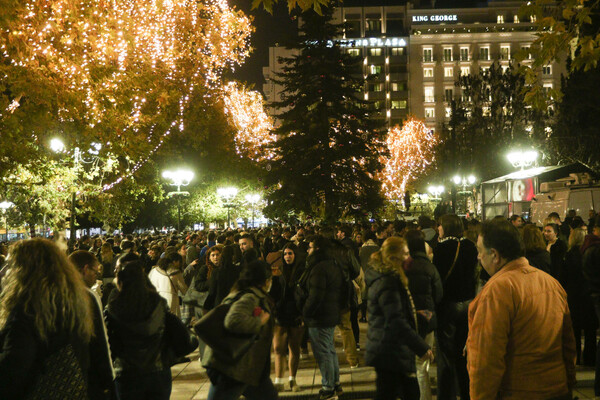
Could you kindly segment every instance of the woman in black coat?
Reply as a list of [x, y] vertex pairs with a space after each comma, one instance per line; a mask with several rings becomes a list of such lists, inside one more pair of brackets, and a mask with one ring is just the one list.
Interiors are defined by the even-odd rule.
[[415, 355], [423, 359], [433, 360], [433, 352], [416, 331], [416, 312], [408, 286], [408, 280], [403, 270], [403, 264], [408, 257], [408, 249], [405, 239], [393, 237], [385, 240], [380, 251], [373, 254], [365, 278], [369, 290], [368, 299], [368, 311], [369, 315], [366, 354], [365, 360], [368, 365], [375, 367], [377, 375], [376, 383], [377, 389], [375, 400], [391, 399], [416, 400], [420, 398], [419, 386], [416, 378]]
[[0, 399], [4, 400], [33, 398], [96, 399], [106, 399], [113, 385], [112, 371], [106, 338], [102, 324], [102, 314], [94, 295], [86, 287], [79, 272], [55, 243], [45, 239], [35, 238], [14, 243], [10, 250], [8, 271], [3, 281], [3, 290], [0, 297]]
[[113, 291], [105, 312], [108, 335], [115, 366], [117, 390], [121, 400], [135, 400], [142, 399], [169, 400], [172, 386], [171, 366], [176, 358], [184, 356], [195, 349], [198, 341], [192, 341], [184, 324], [174, 315], [169, 312], [166, 300], [157, 293], [146, 277], [142, 260], [124, 262], [117, 271], [117, 290]]
[[443, 297], [437, 309], [438, 327], [436, 333], [438, 348], [438, 400], [454, 400], [458, 393], [462, 400], [469, 400], [469, 380], [466, 365], [466, 359], [463, 353], [468, 333], [468, 307], [471, 300], [475, 297], [477, 283], [476, 279], [478, 262], [477, 258], [478, 254], [474, 243], [463, 237], [463, 223], [457, 215], [448, 214], [441, 217], [441, 223], [439, 227], [439, 242], [434, 251], [433, 263], [437, 268], [443, 283]]
[[283, 260], [281, 274], [273, 279], [273, 284], [270, 293], [275, 301], [275, 323], [273, 341], [273, 346], [275, 354], [275, 371], [276, 377], [275, 386], [279, 392], [284, 389], [283, 377], [286, 357], [289, 350], [289, 388], [296, 393], [301, 389], [296, 382], [296, 375], [298, 368], [300, 356], [300, 347], [303, 335], [305, 330], [301, 313], [295, 302], [294, 291], [297, 282], [304, 271], [305, 259], [300, 254], [296, 245], [290, 242], [284, 245], [282, 250]]

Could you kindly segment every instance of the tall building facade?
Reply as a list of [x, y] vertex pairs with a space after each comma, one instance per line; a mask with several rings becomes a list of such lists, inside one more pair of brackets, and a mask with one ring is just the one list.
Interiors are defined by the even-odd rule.
[[[425, 120], [428, 127], [435, 130], [449, 121], [451, 101], [462, 94], [454, 84], [460, 74], [476, 73], [489, 68], [494, 62], [498, 62], [503, 68], [507, 68], [519, 50], [528, 48], [535, 39], [535, 21], [533, 17], [519, 18], [519, 11], [522, 1], [499, 1], [489, 0], [484, 6], [473, 8], [439, 9], [415, 1], [396, 6], [341, 7], [335, 9], [334, 22], [348, 24], [344, 36], [336, 40], [350, 53], [363, 58], [362, 72], [365, 78], [364, 98], [375, 102], [375, 107], [380, 110], [379, 117], [385, 119], [389, 126], [400, 124], [409, 113]], [[290, 51], [282, 47], [276, 46], [269, 49], [269, 66], [262, 69], [266, 81], [263, 90], [268, 102], [277, 101], [282, 88], [273, 82], [274, 72], [280, 72], [282, 66], [278, 61], [278, 57], [291, 55]], [[555, 62], [543, 67], [541, 73], [542, 85], [547, 88], [559, 87], [561, 74], [566, 73], [566, 67], [564, 62]]]

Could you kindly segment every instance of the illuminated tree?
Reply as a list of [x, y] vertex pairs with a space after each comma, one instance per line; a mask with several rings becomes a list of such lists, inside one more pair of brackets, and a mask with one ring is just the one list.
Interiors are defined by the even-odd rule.
[[403, 198], [408, 184], [414, 181], [418, 176], [423, 174], [434, 161], [434, 149], [438, 142], [438, 138], [428, 129], [423, 121], [410, 116], [404, 123], [402, 127], [395, 126], [388, 132], [387, 143], [389, 155], [383, 158], [384, 169], [381, 174], [382, 188], [383, 192], [388, 199], [398, 200]]
[[273, 126], [273, 122], [271, 117], [267, 115], [264, 109], [264, 102], [261, 94], [256, 91], [251, 91], [235, 82], [229, 82], [224, 89], [224, 96], [225, 112], [230, 122], [236, 129], [235, 143], [237, 153], [246, 156], [255, 161], [261, 161], [272, 157], [272, 152], [266, 147], [275, 139], [271, 133]]
[[86, 168], [87, 181], [77, 174], [78, 191], [94, 194], [107, 191], [134, 175], [172, 136], [194, 134], [186, 129], [186, 114], [191, 101], [202, 102], [207, 107], [215, 107], [222, 91], [222, 73], [242, 63], [249, 53], [250, 20], [240, 12], [228, 7], [225, 0], [186, 0], [174, 2], [169, 0], [28, 0], [24, 1], [0, 0], [0, 51], [2, 55], [0, 89], [0, 185], [10, 192], [14, 175], [25, 170], [34, 175], [47, 175], [51, 162], [57, 158], [47, 149], [50, 138], [58, 135], [71, 150], [76, 147], [86, 150], [93, 141], [104, 145], [98, 155], [104, 166], [111, 162], [110, 173], [94, 173]]

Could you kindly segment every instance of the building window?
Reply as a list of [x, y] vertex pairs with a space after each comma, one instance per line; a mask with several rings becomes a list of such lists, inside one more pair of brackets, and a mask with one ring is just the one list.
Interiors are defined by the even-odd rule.
[[361, 21], [359, 20], [353, 20], [349, 21], [345, 21], [345, 34], [346, 38], [359, 38], [362, 36], [361, 27]]
[[386, 32], [387, 36], [400, 36], [404, 34], [404, 24], [402, 19], [387, 19], [386, 22]]
[[480, 70], [481, 70], [481, 74], [484, 75], [488, 73], [490, 68], [488, 67], [481, 67]]
[[380, 19], [368, 19], [367, 21], [366, 19], [365, 30], [365, 36], [369, 37], [370, 36], [379, 36], [382, 32], [382, 28], [381, 30], [382, 25]]
[[460, 50], [460, 61], [469, 61], [469, 48], [467, 47], [461, 47]]
[[514, 23], [518, 23], [520, 22], [519, 19], [518, 15], [515, 14], [514, 17]]
[[427, 108], [425, 108], [425, 117], [428, 118], [435, 118], [435, 108], [429, 107]]
[[380, 48], [371, 48], [369, 51], [371, 56], [381, 56], [382, 54], [382, 49]]
[[531, 15], [530, 18], [531, 22], [534, 23], [537, 21], [537, 16], [535, 15]]
[[529, 45], [526, 45], [521, 47], [521, 50], [526, 53], [526, 59], [527, 59], [531, 60], [532, 58], [531, 50]]
[[423, 51], [423, 62], [432, 62], [433, 60], [433, 49], [431, 48], [424, 48]]
[[464, 75], [465, 76], [470, 74], [470, 67], [466, 66], [467, 67], [461, 67], [461, 75]]
[[543, 75], [552, 75], [552, 69], [551, 65], [547, 65], [542, 67], [542, 71]]
[[352, 56], [360, 56], [360, 49], [352, 48], [351, 48], [347, 50], [347, 53]]
[[551, 83], [544, 83], [543, 86], [543, 90], [545, 94], [549, 94], [550, 90], [554, 89], [553, 88], [553, 84]]
[[370, 74], [380, 74], [382, 71], [382, 66], [380, 65], [370, 65], [369, 72], [370, 70]]
[[510, 60], [510, 46], [501, 46], [500, 49], [500, 56], [501, 60]]
[[443, 51], [443, 59], [445, 62], [449, 62], [452, 61], [452, 48], [444, 48]]
[[391, 109], [406, 109], [407, 107], [407, 100], [392, 100], [391, 105]]
[[433, 76], [433, 68], [424, 68], [423, 71], [423, 76], [426, 78], [432, 78]]
[[434, 88], [432, 87], [426, 87], [424, 88], [425, 98], [424, 102], [433, 102], [435, 101], [434, 96]]
[[502, 67], [501, 65], [502, 73], [505, 74], [509, 68], [509, 66], [507, 65], [503, 65]]
[[445, 101], [449, 103], [453, 100], [453, 89], [451, 88], [446, 88], [444, 94]]
[[489, 47], [480, 47], [479, 52], [479, 60], [483, 60], [486, 61], [490, 59], [489, 51]]
[[444, 77], [449, 78], [449, 77], [453, 77], [453, 73], [454, 69], [453, 67], [445, 67], [444, 70]]
[[497, 23], [500, 24], [504, 23], [504, 15], [497, 15]]
[[400, 47], [401, 48], [392, 48], [391, 51], [391, 55], [394, 56], [401, 56], [405, 55], [405, 49]]
[[451, 109], [450, 107], [446, 107], [445, 110], [445, 117], [447, 118], [451, 118]]
[[384, 87], [383, 83], [376, 83], [370, 85], [370, 91], [373, 92], [382, 92], [384, 88]]
[[393, 82], [391, 86], [392, 86], [392, 91], [402, 91], [406, 90], [406, 83], [404, 82]]

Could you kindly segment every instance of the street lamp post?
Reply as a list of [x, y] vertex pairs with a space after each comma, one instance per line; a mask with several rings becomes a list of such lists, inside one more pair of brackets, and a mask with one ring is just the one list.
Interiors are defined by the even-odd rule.
[[217, 188], [217, 194], [224, 199], [225, 203], [224, 205], [227, 209], [227, 227], [230, 228], [230, 210], [233, 205], [232, 201], [237, 195], [238, 189], [234, 187], [228, 187], [224, 188]]
[[465, 208], [465, 215], [468, 210], [468, 199], [467, 194], [471, 192], [467, 190], [467, 186], [472, 186], [476, 183], [477, 179], [474, 175], [470, 175], [466, 177], [457, 175], [453, 177], [454, 184], [458, 187], [462, 187], [462, 191], [458, 192], [464, 196]]
[[2, 209], [2, 212], [5, 219], [5, 226], [6, 240], [8, 243], [8, 219], [7, 210], [14, 205], [12, 202], [4, 201], [0, 203], [0, 209]]
[[180, 170], [172, 171], [167, 170], [162, 173], [163, 178], [170, 180], [170, 185], [178, 187], [176, 192], [170, 192], [166, 195], [169, 197], [175, 196], [177, 200], [178, 220], [177, 226], [177, 230], [180, 231], [181, 210], [180, 209], [180, 197], [184, 197], [189, 196], [189, 192], [185, 191], [181, 191], [181, 186], [187, 186], [191, 181], [194, 177], [194, 173], [188, 170], [178, 169]]
[[516, 168], [520, 168], [522, 170], [534, 164], [538, 157], [538, 152], [534, 150], [525, 150], [527, 151], [519, 150], [515, 150], [507, 154], [507, 158], [512, 165]]
[[[79, 168], [81, 163], [85, 163], [88, 164], [93, 163], [99, 159], [98, 155], [102, 147], [101, 143], [93, 142], [89, 150], [87, 151], [91, 157], [87, 159], [83, 156], [79, 147], [74, 148], [72, 157], [74, 162], [74, 168], [77, 174], [79, 174]], [[70, 221], [69, 227], [70, 231], [69, 242], [69, 247], [74, 248], [75, 240], [76, 198], [77, 192], [75, 188], [71, 196]], [[50, 142], [50, 147], [53, 152], [58, 153], [62, 153], [66, 151], [65, 145], [60, 138], [53, 138]]]
[[259, 201], [260, 197], [258, 194], [247, 194], [245, 197], [247, 201], [251, 204], [252, 214], [252, 228], [256, 227], [255, 226], [255, 211], [254, 207], [257, 202]]

